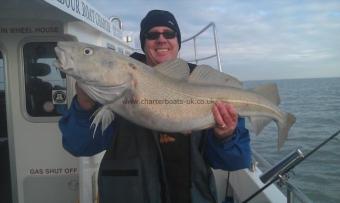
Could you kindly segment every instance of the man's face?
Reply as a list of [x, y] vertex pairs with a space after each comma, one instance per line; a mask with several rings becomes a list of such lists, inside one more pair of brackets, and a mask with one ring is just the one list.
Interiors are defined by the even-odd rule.
[[[144, 51], [146, 55], [146, 61], [148, 65], [153, 66], [157, 65], [164, 62], [177, 58], [179, 47], [177, 39], [177, 34], [175, 37], [171, 38], [168, 37], [163, 34], [161, 34], [158, 38], [154, 39], [150, 39], [146, 38], [145, 40]], [[167, 27], [163, 26], [156, 26], [149, 30], [148, 33], [150, 33], [157, 36], [157, 33], [175, 32], [173, 30]]]

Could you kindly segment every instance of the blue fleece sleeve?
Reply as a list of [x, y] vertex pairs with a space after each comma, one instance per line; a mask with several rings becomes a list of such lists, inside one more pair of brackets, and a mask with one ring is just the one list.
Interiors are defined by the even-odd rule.
[[214, 135], [213, 129], [207, 131], [206, 143], [205, 146], [204, 155], [207, 161], [211, 167], [217, 169], [221, 169], [231, 171], [237, 170], [250, 167], [251, 161], [251, 155], [250, 140], [249, 131], [245, 127], [245, 122], [244, 118], [239, 118], [237, 127], [236, 127], [234, 135], [230, 138], [225, 140], [218, 140]]
[[93, 138], [94, 128], [90, 128], [92, 120], [91, 116], [98, 106], [91, 111], [86, 111], [82, 109], [79, 105], [75, 96], [68, 111], [65, 111], [62, 117], [59, 121], [59, 127], [61, 131], [62, 135], [62, 141], [64, 149], [70, 153], [75, 156], [91, 156], [103, 151], [107, 149], [111, 146], [112, 141], [115, 127], [115, 122], [113, 122], [103, 133], [99, 125]]

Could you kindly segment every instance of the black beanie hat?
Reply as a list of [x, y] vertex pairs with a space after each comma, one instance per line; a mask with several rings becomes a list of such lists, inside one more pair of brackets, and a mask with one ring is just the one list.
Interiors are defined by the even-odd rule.
[[149, 30], [156, 26], [165, 26], [170, 28], [177, 33], [177, 38], [179, 46], [180, 49], [181, 45], [181, 35], [179, 27], [175, 18], [173, 14], [168, 11], [162, 10], [152, 10], [148, 12], [148, 13], [143, 19], [141, 22], [140, 27], [140, 41], [142, 50], [144, 51], [145, 35]]

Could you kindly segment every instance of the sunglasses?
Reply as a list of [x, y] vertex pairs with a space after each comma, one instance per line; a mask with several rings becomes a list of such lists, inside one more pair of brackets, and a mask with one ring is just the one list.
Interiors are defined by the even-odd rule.
[[149, 40], [155, 40], [159, 38], [161, 34], [162, 35], [164, 35], [162, 36], [166, 39], [172, 39], [176, 37], [177, 35], [178, 34], [174, 31], [166, 31], [164, 32], [149, 32], [145, 34], [145, 38]]

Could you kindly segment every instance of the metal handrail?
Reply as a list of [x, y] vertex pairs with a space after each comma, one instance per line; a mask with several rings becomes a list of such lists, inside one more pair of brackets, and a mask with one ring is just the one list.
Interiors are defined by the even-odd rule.
[[[286, 191], [287, 203], [293, 203], [293, 202], [296, 197], [299, 201], [299, 202], [306, 203], [312, 203], [313, 201], [308, 198], [302, 191], [293, 185], [288, 181], [286, 181], [285, 184], [287, 190]], [[272, 166], [272, 164], [271, 164], [258, 153], [253, 149], [252, 150], [252, 154], [254, 159], [261, 164], [266, 168], [271, 168]]]
[[[215, 57], [217, 58], [217, 64], [220, 71], [222, 71], [221, 63], [220, 59], [218, 42], [216, 32], [216, 27], [215, 23], [211, 22], [206, 26], [198, 32], [192, 36], [182, 41], [182, 45], [183, 44], [192, 40], [194, 44], [194, 59], [192, 60], [186, 60], [189, 62], [195, 62], [196, 64], [200, 61], [209, 59]], [[212, 27], [213, 31], [215, 50], [215, 54], [209, 56], [198, 58], [197, 57], [197, 52], [196, 39], [210, 27]], [[287, 195], [287, 203], [292, 203], [294, 199], [295, 198], [296, 198], [301, 202], [306, 203], [310, 203], [312, 202], [303, 192], [287, 181], [285, 183], [287, 190], [286, 197]], [[273, 166], [259, 154], [254, 150], [252, 149], [253, 158], [259, 163], [263, 165], [266, 168], [270, 168]], [[255, 167], [256, 163], [254, 166]]]
[[118, 24], [118, 27], [121, 31], [123, 28], [123, 24], [120, 18], [115, 16], [113, 16], [109, 18], [109, 19], [112, 24], [115, 20]]
[[313, 201], [308, 198], [304, 193], [289, 182], [287, 182], [285, 183], [287, 190], [287, 201], [288, 203], [292, 203], [294, 202], [294, 198], [297, 198], [300, 202], [305, 203], [312, 203]]
[[[192, 60], [188, 60], [188, 62], [195, 62], [196, 64], [200, 61], [209, 59], [215, 57], [217, 58], [217, 65], [219, 69], [219, 71], [223, 72], [222, 68], [219, 51], [218, 41], [216, 31], [216, 27], [215, 23], [211, 22], [197, 33], [190, 37], [184, 40], [182, 40], [182, 44], [187, 42], [193, 40], [194, 44], [194, 57], [196, 57]], [[215, 54], [212, 55], [207, 57], [197, 58], [197, 50], [196, 41], [197, 37], [201, 35], [203, 33], [208, 29], [210, 28], [211, 26], [213, 30], [214, 43], [215, 47]]]

